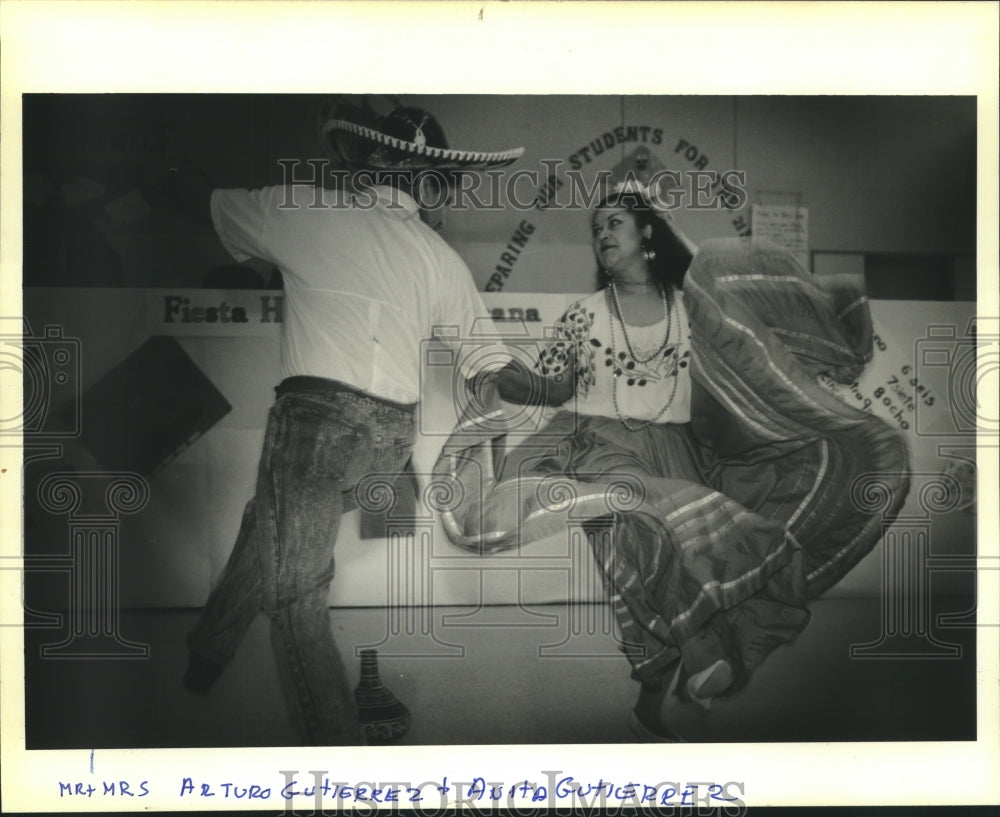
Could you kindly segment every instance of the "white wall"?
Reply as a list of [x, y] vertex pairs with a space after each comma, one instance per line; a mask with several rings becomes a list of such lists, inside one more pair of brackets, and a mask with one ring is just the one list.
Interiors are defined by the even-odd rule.
[[[139, 514], [121, 517], [121, 603], [127, 607], [180, 607], [201, 605], [223, 568], [233, 544], [245, 503], [252, 495], [265, 422], [277, 375], [278, 324], [253, 321], [246, 324], [181, 324], [164, 322], [163, 290], [28, 289], [24, 305], [37, 335], [46, 324], [61, 324], [65, 337], [80, 339], [85, 390], [153, 334], [171, 334], [233, 407], [232, 411], [150, 480], [150, 502]], [[481, 558], [452, 547], [435, 515], [428, 514], [427, 539], [403, 545], [407, 555], [406, 574], [411, 600], [438, 604], [517, 603], [535, 605], [575, 598], [600, 599], [604, 597], [590, 556], [571, 549], [568, 536], [554, 536], [510, 554]], [[963, 442], [950, 413], [949, 367], [917, 367], [921, 384], [934, 395], [933, 406], [917, 405], [918, 415], [894, 398], [891, 406], [875, 396], [880, 386], [888, 395], [890, 377], [903, 378], [903, 366], [917, 366], [917, 354], [930, 326], [950, 323], [963, 329], [973, 309], [973, 304], [879, 302], [872, 305], [880, 346], [855, 392], [842, 391], [848, 402], [871, 399], [873, 410], [903, 432], [910, 445], [915, 484], [902, 516], [927, 517], [921, 489], [945, 468], [948, 459], [938, 453], [938, 444]], [[391, 580], [391, 545], [383, 539], [361, 539], [359, 512], [347, 514], [335, 548], [338, 570], [330, 600], [335, 605], [381, 605], [386, 602]], [[451, 374], [443, 371], [426, 387], [414, 462], [417, 473], [428, 473], [456, 418], [450, 395]], [[958, 511], [931, 517], [931, 547], [936, 555], [972, 554], [975, 540], [975, 514]], [[29, 492], [25, 502], [32, 524], [29, 554], [68, 553], [66, 518], [43, 511]], [[536, 308], [542, 320], [529, 327], [536, 336], [559, 316], [572, 296], [504, 293], [485, 295], [489, 306]], [[832, 592], [837, 595], [877, 596], [881, 590], [881, 545]], [[57, 470], [104, 471], [85, 450], [68, 440], [65, 458], [29, 466], [28, 482], [35, 485], [41, 472]], [[263, 292], [190, 291], [193, 303], [245, 303], [250, 315]], [[56, 608], [65, 603], [65, 586], [55, 574], [43, 578]]]
[[[453, 147], [486, 150], [525, 146], [524, 158], [504, 172], [548, 170], [543, 161], [560, 162], [559, 178], [577, 162], [587, 183], [644, 143], [657, 163], [675, 171], [740, 169], [746, 173], [747, 205], [737, 212], [678, 210], [677, 220], [695, 240], [736, 233], [741, 215], [747, 224], [752, 203], [796, 203], [809, 209], [810, 248], [817, 253], [928, 253], [974, 256], [976, 108], [972, 97], [453, 96], [406, 97], [405, 103], [424, 105], [438, 114]], [[113, 224], [103, 206], [140, 186], [158, 168], [184, 161], [206, 170], [218, 186], [259, 186], [283, 181], [280, 159], [306, 159], [320, 154], [314, 119], [321, 97], [296, 95], [111, 96], [29, 99], [25, 106], [25, 170], [58, 183], [73, 175], [97, 181], [106, 192], [78, 210], [122, 257], [125, 286], [199, 286], [207, 270], [229, 261], [208, 230], [199, 231], [153, 207], [147, 217], [132, 224]], [[587, 213], [578, 209], [518, 210], [508, 204], [502, 210], [451, 213], [443, 234], [463, 253], [480, 287], [485, 289], [518, 225], [526, 218], [536, 228], [506, 280], [505, 291], [576, 292], [592, 289], [594, 264], [587, 245]], [[646, 141], [618, 143], [585, 161], [583, 151], [591, 142], [626, 127], [646, 128]], [[29, 271], [31, 275], [58, 276], [50, 270]]]

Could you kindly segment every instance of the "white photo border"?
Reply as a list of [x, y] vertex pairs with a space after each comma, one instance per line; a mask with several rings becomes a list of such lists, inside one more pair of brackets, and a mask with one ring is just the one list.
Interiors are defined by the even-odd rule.
[[[997, 316], [998, 26], [996, 3], [716, 3], [298, 2], [81, 2], [4, 2], [2, 8], [2, 162], [0, 314], [20, 314], [20, 94], [40, 92], [292, 92], [684, 94], [834, 94], [975, 95], [978, 99], [978, 225], [979, 315]], [[544, 780], [544, 770], [562, 769], [580, 778], [618, 775], [636, 780], [744, 781], [748, 806], [989, 804], [1000, 802], [998, 633], [987, 629], [979, 640], [978, 738], [975, 742], [721, 745], [509, 746], [336, 749], [147, 750], [101, 751], [102, 763], [122, 779], [148, 779], [153, 793], [140, 804], [150, 810], [206, 808], [205, 802], [178, 802], [176, 781], [193, 773], [273, 781], [284, 770], [335, 769], [339, 780], [423, 780], [454, 779]], [[59, 801], [57, 780], [77, 778], [86, 771], [90, 752], [24, 750], [23, 634], [18, 628], [0, 627], [3, 806], [13, 811], [118, 810], [136, 804], [106, 799]], [[20, 552], [20, 452], [0, 448], [3, 556]], [[997, 502], [983, 501], [979, 523], [980, 557], [997, 558]], [[20, 609], [20, 570], [0, 570], [0, 601], [6, 621]], [[979, 579], [980, 606], [995, 616], [1000, 571], [983, 571]], [[982, 450], [982, 497], [997, 496], [997, 449]], [[19, 405], [20, 395], [6, 385], [0, 400]], [[214, 806], [247, 809], [245, 801]], [[257, 807], [274, 812], [273, 801]]]

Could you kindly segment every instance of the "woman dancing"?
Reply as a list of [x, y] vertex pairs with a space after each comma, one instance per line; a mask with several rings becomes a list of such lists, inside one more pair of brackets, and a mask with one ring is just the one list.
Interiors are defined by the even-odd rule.
[[[707, 707], [712, 697], [740, 687], [774, 647], [792, 641], [809, 621], [806, 603], [840, 579], [876, 544], [885, 521], [898, 513], [909, 485], [904, 441], [883, 421], [848, 406], [817, 383], [820, 372], [849, 383], [871, 356], [872, 336], [867, 304], [855, 281], [830, 280], [834, 287], [822, 290], [787, 253], [771, 245], [738, 239], [709, 241], [697, 249], [654, 207], [647, 190], [635, 184], [618, 186], [592, 214], [592, 246], [599, 265], [600, 289], [568, 307], [533, 371], [511, 364], [495, 381], [500, 398], [563, 405], [543, 428], [502, 454], [488, 430], [489, 406], [478, 406], [480, 421], [469, 415], [438, 461], [437, 475], [462, 487], [443, 515], [446, 532], [457, 545], [484, 553], [509, 548], [551, 535], [572, 520], [590, 519], [588, 540], [605, 576], [626, 654], [642, 687], [629, 720], [634, 732], [644, 740], [677, 740], [660, 718], [664, 697], [671, 691]], [[857, 498], [873, 481], [889, 499], [882, 514]]]

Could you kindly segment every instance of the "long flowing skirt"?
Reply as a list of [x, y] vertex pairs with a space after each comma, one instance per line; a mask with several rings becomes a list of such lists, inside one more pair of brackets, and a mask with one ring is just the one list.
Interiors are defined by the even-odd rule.
[[496, 421], [468, 415], [443, 450], [435, 471], [450, 498], [442, 507], [445, 530], [456, 545], [482, 553], [518, 547], [587, 520], [611, 534], [590, 536], [595, 558], [604, 571], [626, 653], [637, 676], [648, 684], [663, 684], [682, 655], [690, 673], [719, 656], [730, 661], [739, 687], [774, 647], [792, 640], [808, 624], [807, 602], [835, 584], [871, 550], [900, 509], [908, 489], [908, 457], [903, 439], [883, 421], [846, 404], [816, 382], [821, 372], [844, 382], [856, 377], [871, 354], [872, 333], [867, 304], [858, 281], [832, 278], [821, 288], [786, 252], [770, 245], [738, 240], [717, 240], [701, 246], [683, 287], [692, 330], [692, 424], [653, 426], [631, 433], [616, 419], [560, 414], [508, 452], [496, 432]]

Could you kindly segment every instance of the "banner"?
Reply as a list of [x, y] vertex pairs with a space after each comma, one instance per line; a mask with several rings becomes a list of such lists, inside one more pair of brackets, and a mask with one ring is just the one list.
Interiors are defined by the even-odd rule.
[[[169, 446], [180, 440], [187, 444], [148, 476], [148, 503], [120, 520], [121, 603], [125, 606], [180, 607], [201, 605], [226, 562], [247, 500], [252, 496], [265, 421], [278, 375], [278, 352], [283, 303], [281, 291], [69, 289], [28, 289], [24, 296], [25, 311], [40, 349], [58, 342], [79, 356], [79, 373], [63, 389], [66, 394], [85, 395], [155, 336], [172, 336], [187, 359], [137, 382], [157, 381], [158, 400], [174, 388], [198, 388], [203, 396], [193, 407], [176, 399], [170, 404], [191, 414], [190, 440], [171, 425]], [[603, 589], [589, 554], [571, 531], [511, 554], [483, 558], [470, 556], [450, 545], [424, 491], [441, 446], [457, 419], [453, 394], [460, 384], [453, 366], [429, 342], [424, 354], [423, 395], [409, 485], [412, 501], [404, 515], [376, 504], [345, 515], [336, 545], [337, 572], [330, 598], [335, 605], [381, 605], [406, 581], [408, 605], [546, 604], [573, 598], [603, 600]], [[974, 550], [974, 456], [969, 452], [979, 418], [969, 399], [968, 365], [975, 362], [976, 342], [968, 333], [975, 304], [874, 301], [875, 357], [856, 383], [834, 388], [847, 403], [882, 417], [908, 439], [914, 471], [918, 476], [903, 516], [924, 514], [922, 486], [929, 478], [948, 473], [947, 484], [962, 494], [947, 512], [930, 518], [935, 546], [962, 553]], [[577, 294], [484, 293], [492, 318], [462, 343], [485, 345], [500, 336], [518, 354], [530, 360], [547, 331]], [[61, 456], [29, 462], [24, 473], [30, 489], [56, 470], [99, 472], [102, 466], [76, 429], [66, 428]], [[29, 489], [26, 500], [27, 551], [42, 556], [66, 552], [66, 522], [53, 516]], [[830, 593], [874, 595], [879, 591], [881, 567], [875, 552]], [[524, 423], [540, 427], [553, 409], [530, 407], [521, 410]], [[120, 398], [155, 414], [140, 394], [122, 393]], [[64, 592], [59, 582], [45, 580], [52, 594]], [[171, 371], [185, 372], [198, 369], [173, 383]], [[138, 428], [128, 439], [144, 444]], [[372, 539], [372, 523], [386, 535]], [[363, 531], [363, 510], [372, 515]]]

